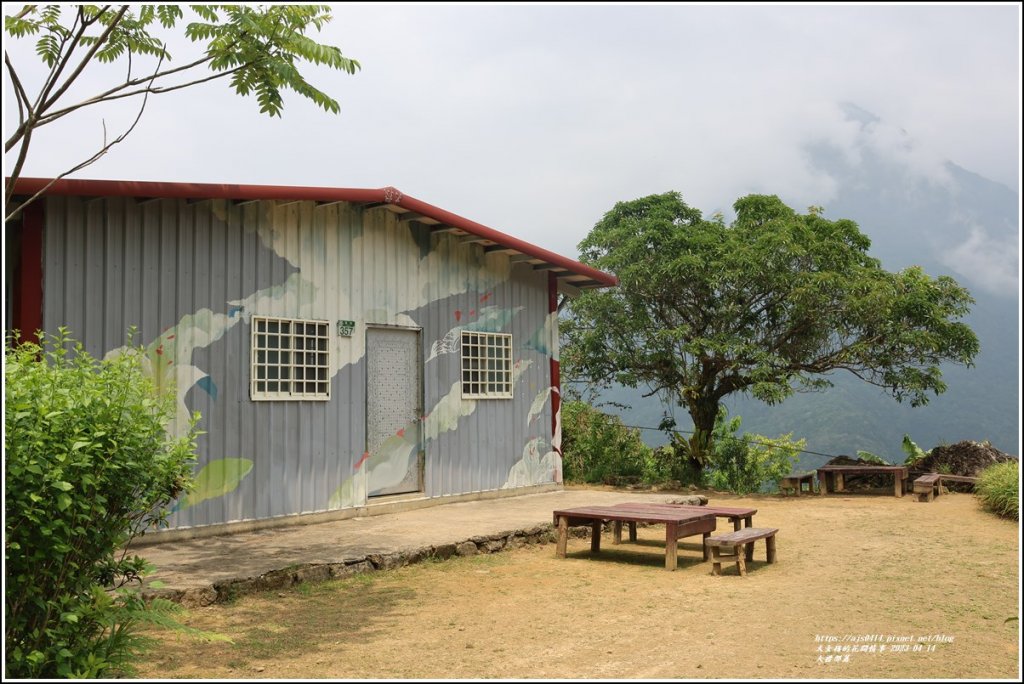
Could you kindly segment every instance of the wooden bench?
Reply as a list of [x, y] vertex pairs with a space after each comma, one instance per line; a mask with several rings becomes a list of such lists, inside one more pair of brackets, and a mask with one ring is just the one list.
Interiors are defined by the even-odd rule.
[[941, 478], [940, 474], [934, 473], [930, 473], [917, 478], [913, 483], [913, 491], [918, 497], [918, 502], [931, 502], [937, 494], [941, 484]]
[[963, 476], [944, 474], [939, 473], [940, 481], [960, 482], [959, 483], [977, 484], [979, 477]]
[[808, 485], [808, 493], [814, 493], [814, 472], [807, 473], [792, 473], [783, 478], [780, 482], [780, 492], [787, 490], [793, 490], [796, 496], [800, 496], [804, 482]]
[[[767, 555], [767, 560], [769, 564], [775, 563], [777, 558], [776, 553], [775, 537], [778, 528], [756, 528], [748, 527], [727, 534], [709, 537], [705, 541], [706, 547], [711, 549], [713, 555], [712, 560], [713, 564], [712, 575], [722, 575], [722, 562], [735, 562], [741, 576], [746, 576], [746, 562], [753, 562], [753, 548], [754, 542], [760, 539], [766, 539]], [[734, 550], [736, 556], [722, 556], [722, 549]]]
[[918, 497], [918, 502], [929, 502], [933, 500], [935, 496], [941, 493], [943, 481], [955, 482], [971, 484], [977, 484], [978, 477], [952, 475], [940, 473], [927, 473], [913, 480], [913, 491]]

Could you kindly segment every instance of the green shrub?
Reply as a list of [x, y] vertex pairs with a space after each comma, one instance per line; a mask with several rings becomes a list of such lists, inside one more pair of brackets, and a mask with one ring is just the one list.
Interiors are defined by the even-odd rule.
[[714, 488], [744, 494], [759, 491], [766, 485], [777, 487], [782, 478], [791, 473], [806, 440], [792, 441], [792, 432], [773, 439], [754, 434], [736, 435], [742, 422], [739, 416], [729, 419], [723, 408], [718, 415], [713, 433], [706, 481]]
[[616, 482], [626, 479], [640, 480], [643, 476], [645, 463], [649, 460], [651, 450], [641, 439], [638, 430], [625, 427], [619, 417], [606, 414], [581, 401], [569, 401], [562, 404], [563, 436], [562, 446], [563, 460], [563, 476], [566, 481], [591, 483]]
[[127, 354], [99, 362], [62, 332], [42, 344], [14, 345], [10, 337], [5, 342], [5, 454], [6, 497], [5, 546], [6, 574], [5, 617], [6, 675], [13, 678], [98, 677], [131, 673], [130, 663], [141, 644], [137, 630], [139, 620], [162, 622], [171, 607], [164, 601], [148, 608], [128, 586], [146, 573], [146, 562], [123, 551], [128, 542], [147, 528], [165, 522], [167, 505], [189, 487], [197, 432], [194, 418], [185, 437], [170, 439], [164, 429], [174, 412], [173, 396], [157, 395], [142, 371], [139, 354]]
[[1019, 463], [1016, 459], [988, 467], [980, 474], [978, 482], [975, 487], [975, 491], [985, 507], [1000, 516], [1019, 520]]
[[701, 484], [695, 480], [687, 469], [685, 459], [680, 458], [678, 451], [674, 443], [670, 443], [660, 447], [651, 449], [644, 459], [643, 470], [643, 479], [645, 483], [652, 484], [675, 482], [682, 484]]

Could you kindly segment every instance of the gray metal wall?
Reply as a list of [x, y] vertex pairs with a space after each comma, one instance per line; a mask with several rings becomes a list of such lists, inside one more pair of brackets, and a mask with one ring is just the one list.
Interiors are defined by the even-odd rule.
[[[146, 368], [158, 385], [178, 395], [178, 417], [172, 429], [180, 433], [191, 410], [202, 414], [196, 491], [178, 503], [171, 527], [193, 526], [307, 513], [365, 504], [368, 470], [386, 466], [389, 453], [366, 453], [366, 325], [385, 325], [422, 329], [424, 414], [419, 446], [425, 453], [424, 494], [433, 497], [560, 481], [560, 465], [552, 433], [549, 360], [554, 346], [546, 273], [522, 264], [512, 267], [507, 258], [415, 224], [400, 223], [387, 209], [364, 210], [345, 204], [203, 201], [55, 198], [47, 199], [44, 235], [44, 328], [51, 332], [64, 325], [96, 356], [123, 352], [128, 327], [136, 325]], [[252, 315], [316, 319], [357, 321], [352, 337], [332, 336], [331, 399], [327, 401], [253, 401], [249, 399], [250, 319]], [[460, 376], [460, 354], [443, 341], [457, 339], [461, 328], [512, 333], [517, 369], [513, 400], [466, 401], [453, 394]]]

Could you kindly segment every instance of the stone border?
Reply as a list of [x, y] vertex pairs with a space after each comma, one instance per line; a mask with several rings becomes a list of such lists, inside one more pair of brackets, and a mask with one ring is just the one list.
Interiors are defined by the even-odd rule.
[[[555, 543], [554, 525], [542, 525], [530, 528], [475, 536], [463, 541], [386, 553], [375, 553], [360, 557], [345, 558], [338, 562], [298, 565], [268, 572], [257, 577], [228, 579], [215, 582], [211, 585], [186, 589], [143, 589], [142, 596], [145, 600], [163, 598], [190, 607], [199, 607], [228, 602], [240, 596], [287, 588], [306, 582], [320, 582], [348, 577], [360, 573], [394, 569], [432, 559], [444, 561], [453, 557], [495, 553], [508, 549], [520, 548], [528, 545]], [[576, 528], [570, 531], [575, 536], [589, 536], [589, 528]]]
[[[185, 589], [142, 589], [142, 599], [162, 598], [190, 607], [199, 607], [228, 602], [240, 596], [288, 588], [306, 582], [312, 583], [345, 578], [360, 573], [394, 569], [431, 559], [446, 560], [456, 556], [467, 556], [496, 553], [529, 545], [555, 543], [557, 534], [553, 523], [526, 528], [474, 536], [462, 541], [385, 553], [374, 553], [363, 556], [346, 558], [334, 563], [299, 564], [268, 572], [256, 577], [221, 580], [210, 585]], [[692, 496], [673, 499], [666, 502], [694, 505], [707, 505], [707, 496]], [[589, 525], [570, 527], [569, 535], [573, 537], [589, 537], [591, 533]], [[609, 532], [613, 524], [605, 522], [604, 531]], [[646, 528], [646, 522], [637, 524]]]

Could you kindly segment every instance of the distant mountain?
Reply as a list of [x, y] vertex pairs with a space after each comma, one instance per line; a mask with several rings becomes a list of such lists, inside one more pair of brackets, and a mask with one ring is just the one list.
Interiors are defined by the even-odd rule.
[[[948, 390], [921, 409], [900, 404], [881, 391], [843, 372], [831, 378], [837, 385], [826, 392], [796, 395], [775, 408], [745, 397], [735, 397], [726, 402], [731, 413], [743, 416], [742, 431], [773, 436], [788, 432], [807, 439], [807, 449], [828, 454], [853, 454], [859, 449], [871, 451], [897, 463], [904, 459], [899, 445], [906, 432], [923, 448], [965, 440], [988, 440], [1000, 450], [1019, 456], [1019, 341], [1020, 305], [1017, 280], [1019, 269], [1019, 198], [1013, 190], [948, 162], [930, 160], [916, 150], [908, 137], [857, 106], [846, 104], [843, 113], [861, 128], [853, 146], [815, 145], [804, 150], [814, 169], [835, 179], [838, 193], [825, 207], [826, 218], [852, 218], [872, 241], [871, 253], [890, 271], [917, 264], [931, 275], [949, 274], [970, 290], [977, 302], [967, 320], [981, 340], [981, 351], [973, 368], [950, 366], [942, 370]], [[629, 406], [617, 411], [628, 425], [657, 426], [665, 410], [657, 398], [641, 399], [640, 392], [618, 387], [600, 398]], [[693, 427], [684, 410], [674, 411], [680, 430]], [[827, 459], [805, 454], [800, 466], [811, 468]], [[664, 443], [664, 434], [645, 430], [644, 437], [651, 444]]]

